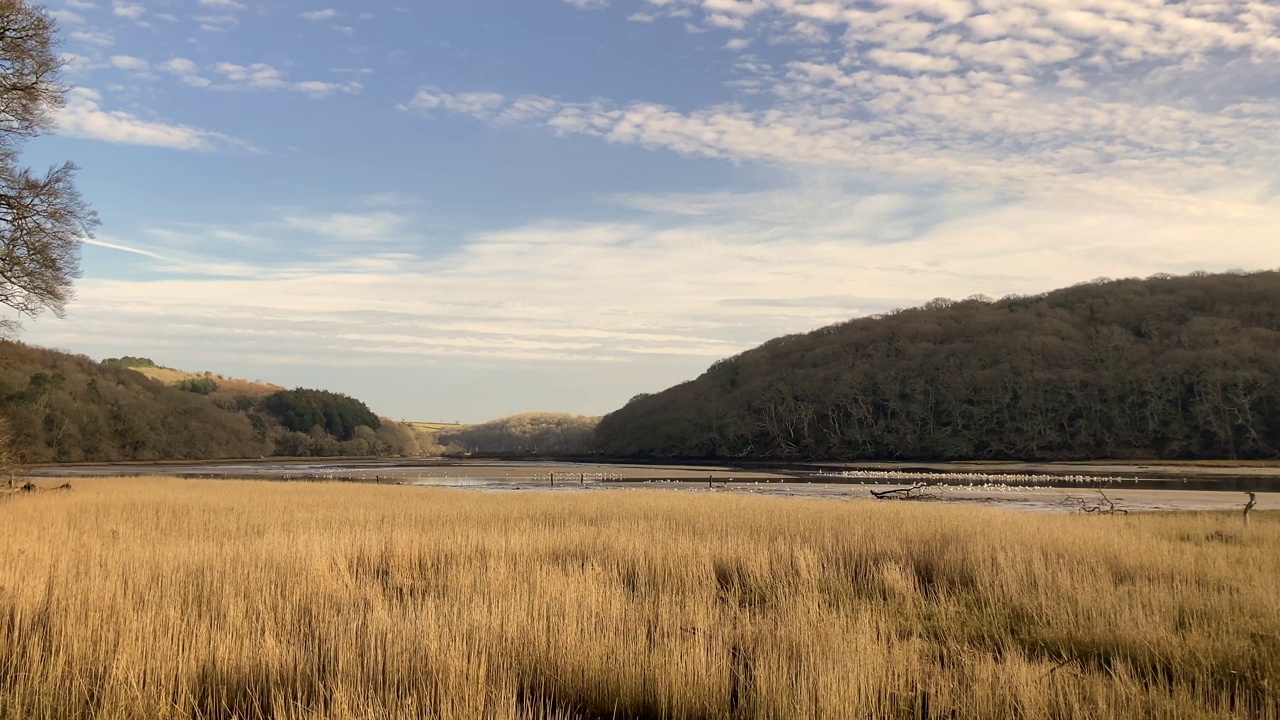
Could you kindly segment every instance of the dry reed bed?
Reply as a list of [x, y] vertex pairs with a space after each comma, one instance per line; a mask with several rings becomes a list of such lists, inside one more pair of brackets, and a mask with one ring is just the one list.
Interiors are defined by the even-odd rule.
[[1237, 515], [1049, 516], [946, 506], [859, 503], [644, 491], [497, 494], [395, 487], [148, 480], [78, 480], [72, 493], [41, 493], [0, 499], [0, 718], [459, 718], [1105, 718], [1280, 718], [1280, 519], [1259, 513], [1246, 530]]

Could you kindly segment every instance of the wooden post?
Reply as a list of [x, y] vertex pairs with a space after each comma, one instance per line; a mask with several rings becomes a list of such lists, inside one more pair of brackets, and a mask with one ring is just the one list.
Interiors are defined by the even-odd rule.
[[585, 473], [580, 474], [580, 484], [581, 486], [585, 486]]
[[1243, 511], [1243, 515], [1244, 525], [1247, 527], [1249, 523], [1249, 514], [1256, 504], [1256, 494], [1253, 492], [1248, 492], [1249, 500]]
[[713, 489], [714, 487], [713, 480], [714, 482], [714, 477], [713, 475], [709, 475], [709, 489]]
[[554, 471], [552, 471], [551, 474], [551, 487], [554, 488], [555, 486], [555, 482]]

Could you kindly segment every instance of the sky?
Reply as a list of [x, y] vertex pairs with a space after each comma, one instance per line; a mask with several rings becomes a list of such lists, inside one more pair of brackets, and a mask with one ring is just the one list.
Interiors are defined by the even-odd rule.
[[633, 397], [694, 378], [715, 361], [775, 337], [937, 298], [1037, 293], [1097, 278], [1280, 267], [1280, 5], [1252, 0], [363, 0], [52, 0], [72, 87], [55, 133], [29, 143], [24, 161], [38, 167], [70, 159], [80, 165], [79, 188], [104, 221], [84, 250], [77, 297], [65, 317], [24, 321], [21, 340], [100, 358], [141, 354], [167, 366], [350, 393], [391, 418], [473, 422], [522, 411], [609, 412]]

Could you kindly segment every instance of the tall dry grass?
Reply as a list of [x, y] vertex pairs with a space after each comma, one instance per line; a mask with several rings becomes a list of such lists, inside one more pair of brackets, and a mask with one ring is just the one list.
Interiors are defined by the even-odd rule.
[[915, 504], [877, 504], [635, 491], [495, 494], [368, 486], [149, 480], [76, 481], [77, 490], [0, 499], [0, 718], [582, 718], [1280, 718], [1280, 520], [1260, 513], [1246, 530], [1238, 517], [1152, 515], [1120, 517], [1052, 516]]

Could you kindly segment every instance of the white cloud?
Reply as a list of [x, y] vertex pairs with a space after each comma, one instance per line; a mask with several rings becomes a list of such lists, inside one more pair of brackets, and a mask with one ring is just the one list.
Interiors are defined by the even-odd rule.
[[221, 15], [202, 15], [194, 16], [193, 20], [198, 23], [201, 29], [208, 32], [225, 32], [239, 24], [239, 18], [233, 15], [223, 14]]
[[320, 10], [304, 12], [299, 14], [301, 18], [312, 21], [319, 21], [330, 20], [338, 17], [339, 13], [333, 9], [322, 9]]
[[159, 70], [178, 77], [181, 81], [190, 86], [203, 88], [211, 86], [212, 82], [200, 74], [200, 68], [195, 62], [188, 59], [175, 57], [156, 65]]
[[221, 62], [214, 65], [212, 69], [217, 74], [222, 76], [228, 83], [253, 89], [274, 89], [283, 88], [288, 86], [281, 71], [269, 65], [262, 63], [254, 63], [246, 66], [225, 62]]
[[203, 6], [217, 8], [225, 10], [242, 10], [246, 6], [235, 0], [199, 0], [199, 4]]
[[146, 9], [141, 3], [128, 0], [112, 0], [112, 9], [114, 15], [136, 21], [140, 20], [142, 16], [146, 13]]
[[143, 145], [188, 150], [209, 150], [243, 144], [224, 135], [185, 125], [170, 124], [143, 119], [124, 111], [108, 111], [101, 108], [102, 96], [97, 92], [87, 88], [75, 88], [68, 93], [66, 105], [57, 112], [58, 135], [99, 140], [113, 143]]
[[109, 33], [101, 31], [72, 31], [69, 36], [73, 40], [94, 46], [105, 47], [113, 45], [115, 41], [114, 37]]
[[394, 241], [401, 233], [408, 222], [407, 218], [400, 214], [386, 211], [367, 213], [345, 213], [314, 215], [290, 215], [283, 218], [282, 223], [286, 227], [324, 236], [353, 241]]
[[110, 62], [112, 66], [118, 69], [133, 72], [141, 72], [146, 71], [149, 67], [147, 61], [136, 57], [125, 55], [115, 55], [110, 58]]
[[61, 25], [76, 24], [84, 24], [86, 21], [84, 16], [69, 9], [51, 10], [49, 14]]
[[315, 98], [328, 97], [336, 93], [354, 94], [358, 93], [363, 89], [363, 85], [357, 82], [341, 83], [336, 83], [320, 81], [304, 81], [295, 83], [291, 87], [294, 91], [301, 92]]
[[193, 74], [199, 71], [198, 65], [194, 62], [188, 59], [182, 58], [173, 58], [160, 64], [160, 68], [166, 71], [174, 74], [183, 75]]
[[338, 94], [357, 94], [363, 90], [364, 85], [355, 81], [340, 83], [313, 80], [296, 82], [289, 80], [283, 71], [264, 63], [253, 63], [246, 65], [224, 62], [216, 63], [210, 67], [210, 72], [221, 79], [214, 83], [197, 74], [199, 70], [197, 64], [185, 59], [177, 58], [160, 65], [162, 69], [180, 77], [189, 84], [229, 91], [242, 90], [262, 91], [279, 90], [290, 90], [308, 95], [315, 98], [323, 98]]
[[[463, 93], [457, 94], [441, 93], [429, 88], [422, 88], [409, 103], [409, 107], [417, 110], [428, 111], [439, 108], [454, 112], [488, 118], [495, 117], [497, 113], [508, 105], [508, 99], [498, 93]], [[555, 103], [550, 101], [549, 108], [555, 108]]]
[[949, 73], [961, 67], [959, 61], [951, 57], [941, 57], [925, 53], [906, 51], [890, 51], [878, 49], [869, 52], [868, 56], [884, 67], [905, 70], [910, 73], [932, 72], [943, 73]]

